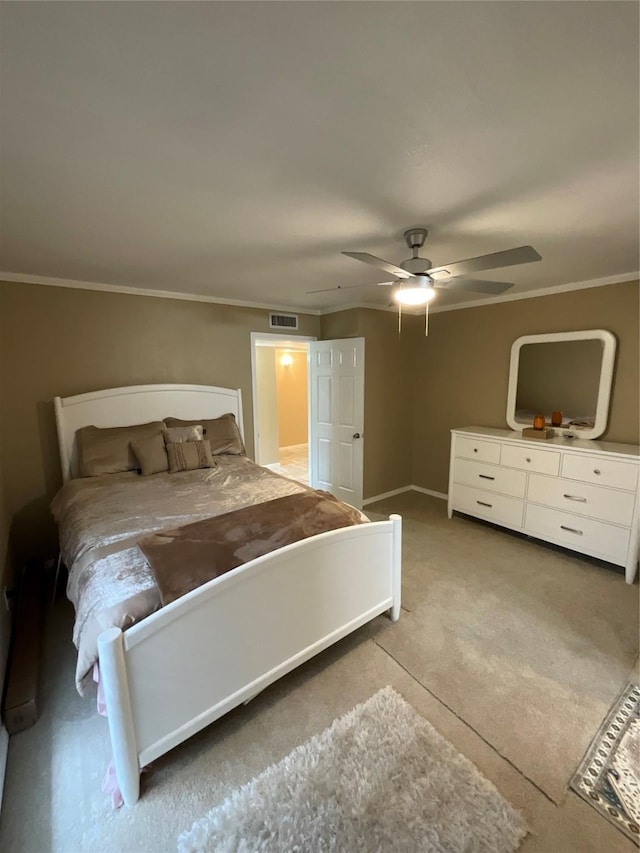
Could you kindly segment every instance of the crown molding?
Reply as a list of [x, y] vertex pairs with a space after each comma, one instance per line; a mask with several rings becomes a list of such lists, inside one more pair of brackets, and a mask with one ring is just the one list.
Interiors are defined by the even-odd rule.
[[560, 293], [586, 289], [638, 280], [640, 279], [640, 270], [632, 272], [579, 282], [574, 282], [499, 296], [491, 297], [485, 297], [448, 306], [430, 307], [429, 313], [438, 313], [469, 308], [480, 307], [493, 304], [554, 295]]
[[355, 303], [350, 303], [340, 306], [333, 306], [329, 308], [321, 309], [319, 313], [323, 316], [355, 309], [367, 309], [397, 313], [397, 308], [394, 306], [380, 305], [359, 302]]
[[186, 301], [191, 301], [257, 309], [318, 316], [323, 313], [317, 309], [304, 309], [297, 307], [230, 299], [191, 293], [186, 293], [92, 282], [73, 280], [19, 273], [4, 272], [0, 271], [0, 281], [87, 290], [125, 294]]
[[[356, 302], [322, 309], [315, 309], [231, 299], [197, 294], [65, 279], [20, 273], [0, 272], [0, 281], [97, 291], [226, 305], [240, 307], [321, 316], [356, 309], [365, 309], [392, 312], [397, 313], [397, 307]], [[640, 279], [640, 270], [585, 281], [575, 282], [491, 297], [484, 297], [450, 305], [437, 306], [431, 303], [429, 309], [430, 314], [481, 307], [499, 303], [548, 296], [555, 294], [616, 284]], [[404, 309], [406, 314], [419, 314], [422, 308], [412, 310]]]

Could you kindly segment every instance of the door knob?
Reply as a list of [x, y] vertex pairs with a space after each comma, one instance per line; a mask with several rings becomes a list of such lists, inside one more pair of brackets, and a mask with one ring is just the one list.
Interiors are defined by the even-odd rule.
[[359, 439], [361, 437], [360, 433], [357, 432], [353, 434], [352, 438], [355, 439]]

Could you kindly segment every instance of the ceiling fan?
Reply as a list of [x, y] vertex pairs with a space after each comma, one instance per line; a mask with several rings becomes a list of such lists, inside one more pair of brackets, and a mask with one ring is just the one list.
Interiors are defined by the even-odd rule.
[[[413, 227], [404, 232], [404, 239], [412, 253], [412, 257], [396, 265], [364, 252], [342, 252], [344, 255], [374, 266], [394, 276], [392, 281], [379, 282], [377, 286], [393, 286], [392, 297], [399, 306], [401, 315], [402, 306], [425, 306], [428, 318], [428, 304], [436, 295], [438, 289], [447, 290], [472, 291], [489, 295], [499, 295], [511, 288], [514, 284], [471, 278], [467, 278], [468, 274], [541, 260], [539, 253], [532, 247], [527, 245], [434, 267], [429, 259], [420, 257], [419, 250], [424, 244], [428, 233], [427, 228]], [[364, 286], [360, 285], [340, 286], [308, 292], [313, 293]]]

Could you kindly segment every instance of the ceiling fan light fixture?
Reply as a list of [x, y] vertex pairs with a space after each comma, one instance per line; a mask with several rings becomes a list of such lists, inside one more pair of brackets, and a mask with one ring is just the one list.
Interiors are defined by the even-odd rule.
[[425, 276], [423, 281], [418, 277], [414, 277], [414, 281], [408, 286], [399, 285], [393, 291], [392, 296], [395, 302], [401, 305], [410, 306], [420, 306], [428, 304], [436, 295], [436, 291], [431, 285], [430, 280]]

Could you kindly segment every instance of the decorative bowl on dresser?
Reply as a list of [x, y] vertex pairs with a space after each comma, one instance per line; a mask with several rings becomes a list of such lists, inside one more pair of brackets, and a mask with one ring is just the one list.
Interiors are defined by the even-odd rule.
[[620, 566], [624, 566], [626, 583], [633, 584], [638, 564], [638, 539], [640, 448], [634, 445], [556, 437], [542, 443], [525, 439], [519, 431], [471, 426], [452, 430], [448, 503], [449, 519], [456, 510]]

